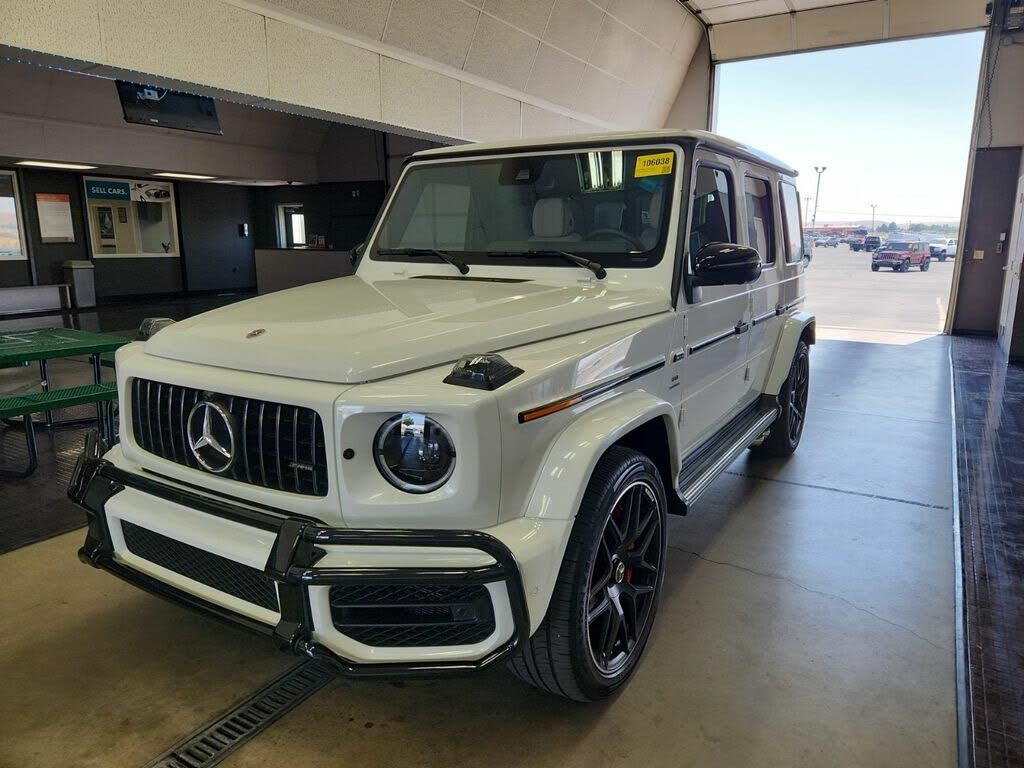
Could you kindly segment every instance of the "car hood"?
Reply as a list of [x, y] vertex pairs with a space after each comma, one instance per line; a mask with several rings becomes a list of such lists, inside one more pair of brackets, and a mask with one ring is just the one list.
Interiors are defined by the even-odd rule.
[[450, 362], [465, 354], [496, 351], [670, 310], [668, 291], [649, 288], [624, 289], [596, 283], [567, 286], [533, 281], [404, 278], [370, 283], [355, 275], [282, 291], [219, 308], [166, 327], [146, 342], [145, 353], [160, 357], [239, 370], [327, 382], [348, 384], [370, 381]]

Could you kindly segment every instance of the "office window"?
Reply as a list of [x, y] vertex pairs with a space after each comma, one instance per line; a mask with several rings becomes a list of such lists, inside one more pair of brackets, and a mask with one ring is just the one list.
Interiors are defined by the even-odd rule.
[[765, 265], [775, 265], [775, 241], [773, 208], [771, 197], [771, 189], [768, 183], [761, 179], [750, 177], [744, 179], [748, 244], [756, 249]]
[[91, 250], [94, 258], [155, 257], [165, 256], [174, 257], [178, 256], [176, 210], [172, 184], [168, 182], [156, 182], [111, 178], [88, 177], [84, 178], [86, 207], [89, 229]]
[[27, 256], [16, 188], [16, 181], [13, 173], [0, 171], [0, 261], [26, 260]]
[[786, 246], [786, 258], [788, 263], [793, 263], [801, 261], [804, 255], [803, 250], [803, 241], [798, 192], [795, 186], [787, 182], [780, 183], [781, 200]]
[[701, 248], [711, 243], [734, 243], [734, 196], [731, 174], [723, 169], [701, 165], [697, 171], [693, 199], [692, 224], [690, 238], [690, 252], [695, 255]]

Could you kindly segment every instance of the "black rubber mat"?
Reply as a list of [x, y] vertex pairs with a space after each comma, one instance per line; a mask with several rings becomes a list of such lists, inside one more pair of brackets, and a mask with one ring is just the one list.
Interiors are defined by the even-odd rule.
[[968, 671], [968, 698], [971, 714], [971, 733], [967, 740], [977, 768], [1005, 768], [1024, 765], [1024, 470], [1024, 366], [1008, 365], [994, 338], [954, 337], [953, 360], [964, 595], [966, 611]]

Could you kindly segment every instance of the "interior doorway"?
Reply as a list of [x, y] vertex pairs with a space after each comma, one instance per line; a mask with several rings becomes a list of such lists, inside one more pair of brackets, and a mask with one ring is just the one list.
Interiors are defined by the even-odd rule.
[[280, 207], [281, 213], [283, 244], [286, 248], [302, 247], [307, 245], [305, 226], [305, 217], [303, 205], [284, 205]]
[[983, 31], [725, 63], [717, 68], [716, 131], [775, 155], [798, 169], [805, 236], [813, 257], [807, 275], [808, 307], [818, 318], [819, 337], [907, 344], [942, 332], [948, 310], [954, 267], [962, 241], [960, 221], [984, 35]]

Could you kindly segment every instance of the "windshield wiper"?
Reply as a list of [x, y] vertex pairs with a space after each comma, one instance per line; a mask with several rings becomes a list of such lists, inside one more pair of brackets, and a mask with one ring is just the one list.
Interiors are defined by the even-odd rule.
[[462, 275], [468, 274], [469, 270], [468, 265], [460, 259], [445, 252], [439, 250], [427, 248], [378, 248], [377, 253], [384, 256], [393, 255], [397, 256], [404, 255], [432, 255], [445, 262], [457, 268]]
[[525, 251], [514, 251], [486, 252], [487, 257], [510, 258], [515, 257], [528, 258], [545, 258], [556, 257], [592, 271], [599, 280], [603, 280], [607, 274], [603, 266], [599, 263], [566, 251], [556, 250], [527, 250]]

